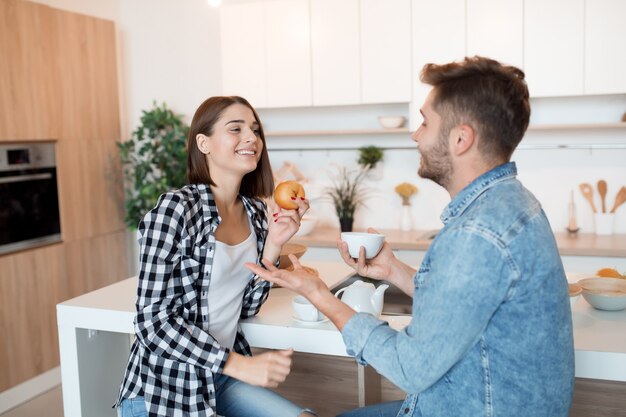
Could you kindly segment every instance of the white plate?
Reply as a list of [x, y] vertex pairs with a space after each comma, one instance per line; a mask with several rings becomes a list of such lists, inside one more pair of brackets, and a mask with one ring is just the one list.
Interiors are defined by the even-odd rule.
[[327, 322], [329, 320], [326, 316], [324, 319], [317, 321], [305, 321], [300, 319], [293, 315], [292, 314], [292, 319], [299, 324], [310, 325], [315, 325]]

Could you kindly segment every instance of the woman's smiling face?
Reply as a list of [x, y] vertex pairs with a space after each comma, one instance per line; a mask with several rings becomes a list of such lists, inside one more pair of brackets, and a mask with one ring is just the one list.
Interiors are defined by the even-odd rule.
[[204, 138], [198, 138], [198, 144], [200, 148], [206, 155], [208, 166], [214, 180], [219, 178], [223, 175], [235, 174], [240, 177], [255, 170], [260, 159], [264, 144], [260, 137], [259, 125], [251, 109], [244, 105], [236, 103], [226, 108], [213, 127], [213, 133], [208, 137], [199, 134]]

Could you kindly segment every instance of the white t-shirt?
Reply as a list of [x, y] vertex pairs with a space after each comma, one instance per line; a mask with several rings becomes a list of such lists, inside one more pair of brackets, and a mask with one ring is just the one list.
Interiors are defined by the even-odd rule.
[[252, 231], [243, 242], [235, 245], [229, 245], [216, 240], [215, 252], [208, 295], [209, 325], [209, 332], [221, 345], [232, 349], [234, 343], [243, 300], [244, 291], [253, 273], [244, 266], [244, 262], [256, 262], [258, 256], [256, 235]]

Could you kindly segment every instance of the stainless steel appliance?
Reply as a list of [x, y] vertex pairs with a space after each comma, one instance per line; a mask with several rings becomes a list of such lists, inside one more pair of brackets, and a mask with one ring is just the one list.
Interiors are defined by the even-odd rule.
[[61, 237], [56, 169], [55, 158], [55, 148], [53, 143], [25, 143], [21, 144], [0, 144], [0, 255], [6, 253], [60, 241]]

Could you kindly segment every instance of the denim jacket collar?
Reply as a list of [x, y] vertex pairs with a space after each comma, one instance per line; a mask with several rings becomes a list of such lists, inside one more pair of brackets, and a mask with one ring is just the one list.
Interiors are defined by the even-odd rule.
[[463, 213], [471, 204], [480, 195], [486, 190], [495, 184], [504, 180], [515, 177], [517, 173], [515, 162], [509, 162], [498, 166], [480, 176], [474, 180], [459, 192], [455, 198], [449, 203], [440, 216], [441, 221], [445, 224]]

